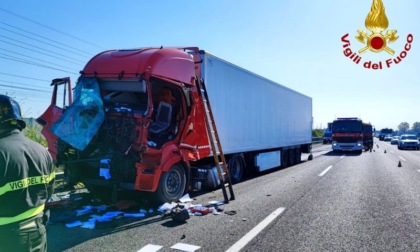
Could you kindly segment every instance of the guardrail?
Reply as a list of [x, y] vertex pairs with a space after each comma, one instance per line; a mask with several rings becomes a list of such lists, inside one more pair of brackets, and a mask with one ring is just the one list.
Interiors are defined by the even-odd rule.
[[319, 143], [323, 142], [323, 137], [312, 137], [312, 143]]

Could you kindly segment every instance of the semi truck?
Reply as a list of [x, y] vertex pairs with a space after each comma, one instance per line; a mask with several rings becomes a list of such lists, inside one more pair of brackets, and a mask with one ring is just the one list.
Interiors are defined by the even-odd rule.
[[[54, 79], [52, 83], [53, 89], [51, 104], [37, 120], [43, 127], [42, 132], [48, 141], [48, 148], [57, 164], [64, 166], [64, 176], [68, 184], [82, 183], [91, 191], [104, 193], [106, 187], [113, 192], [120, 189], [155, 193], [154, 198], [161, 203], [175, 201], [188, 191], [202, 187], [216, 187], [222, 182], [215, 175], [215, 162], [210, 140], [207, 124], [205, 102], [210, 105], [232, 184], [240, 182], [244, 175], [301, 163], [301, 153], [311, 153], [312, 141], [312, 98], [253, 73], [196, 47], [149, 47], [137, 49], [104, 51], [91, 58], [80, 73], [74, 91], [69, 78]], [[202, 96], [203, 86], [208, 97], [208, 101]]]

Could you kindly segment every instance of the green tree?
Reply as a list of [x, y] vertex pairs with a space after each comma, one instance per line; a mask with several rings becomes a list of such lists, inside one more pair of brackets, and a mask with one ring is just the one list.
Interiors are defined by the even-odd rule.
[[323, 137], [324, 133], [324, 130], [322, 129], [313, 129], [312, 132], [312, 137]]
[[420, 132], [420, 122], [414, 122], [412, 126], [412, 130], [416, 132]]
[[409, 123], [405, 122], [403, 122], [398, 125], [398, 130], [401, 132], [405, 132], [410, 129], [410, 127]]
[[46, 147], [47, 147], [47, 143], [45, 138], [42, 136], [41, 131], [41, 126], [36, 124], [27, 124], [27, 127], [24, 129], [23, 133], [24, 131], [25, 136], [37, 142]]

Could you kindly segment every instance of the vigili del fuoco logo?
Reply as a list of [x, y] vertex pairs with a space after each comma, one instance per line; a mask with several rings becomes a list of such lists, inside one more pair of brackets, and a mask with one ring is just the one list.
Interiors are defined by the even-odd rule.
[[[403, 48], [400, 48], [397, 54], [394, 52], [399, 48], [393, 48], [392, 43], [400, 39], [396, 29], [388, 30], [389, 23], [382, 0], [373, 0], [370, 12], [368, 14], [365, 20], [365, 26], [370, 31], [359, 29], [355, 38], [360, 44], [360, 49], [355, 49], [359, 51], [352, 50], [349, 38], [349, 32], [340, 38], [343, 43], [343, 54], [356, 64], [361, 64], [364, 68], [376, 70], [380, 69], [389, 68], [400, 63], [408, 54], [411, 48], [411, 45], [413, 41], [413, 35], [409, 33], [406, 37], [406, 42]], [[367, 55], [369, 51], [375, 53], [384, 53], [391, 56], [383, 62], [381, 61], [363, 60], [361, 55]]]

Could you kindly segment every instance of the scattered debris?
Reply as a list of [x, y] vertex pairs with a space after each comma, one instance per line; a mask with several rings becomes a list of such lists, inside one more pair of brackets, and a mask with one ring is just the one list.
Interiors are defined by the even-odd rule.
[[192, 202], [194, 200], [190, 198], [189, 194], [187, 194], [185, 195], [178, 200], [182, 203]]
[[231, 215], [235, 215], [238, 213], [235, 211], [225, 211], [225, 214]]
[[190, 218], [190, 214], [189, 214], [188, 210], [178, 205], [172, 209], [171, 210], [171, 216], [172, 220], [178, 223], [185, 223], [186, 221], [186, 220]]
[[[89, 197], [89, 194], [82, 194], [72, 195], [68, 193], [65, 195], [54, 195], [49, 201], [48, 205], [52, 212], [49, 224], [64, 223], [68, 228], [79, 227], [93, 229], [109, 228], [117, 226], [121, 224], [120, 219], [127, 218], [143, 218], [156, 215], [156, 213], [162, 214], [162, 218], [171, 217], [174, 222], [180, 223], [184, 223], [192, 216], [202, 216], [210, 214], [219, 215], [224, 211], [220, 206], [225, 204], [221, 201], [210, 201], [207, 205], [195, 204], [188, 194], [184, 195], [178, 202], [165, 203], [156, 209], [151, 208], [147, 209], [139, 208], [138, 202], [131, 200], [122, 200], [118, 201], [113, 205], [109, 206]], [[237, 211], [227, 211], [227, 214], [234, 215]]]

